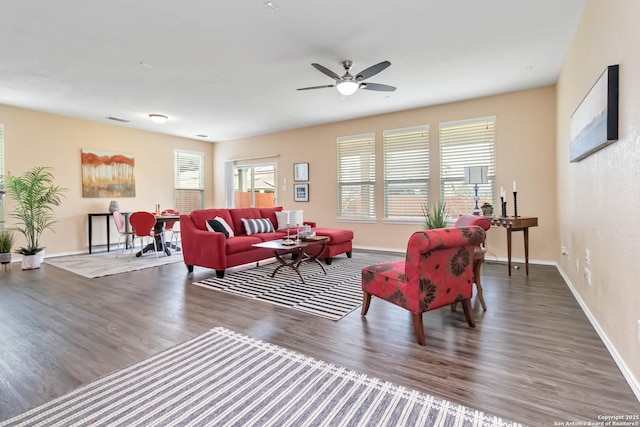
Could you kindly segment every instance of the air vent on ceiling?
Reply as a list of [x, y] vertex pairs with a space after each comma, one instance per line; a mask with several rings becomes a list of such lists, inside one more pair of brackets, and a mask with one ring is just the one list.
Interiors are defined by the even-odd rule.
[[204, 138], [208, 138], [208, 135], [202, 134], [197, 134], [196, 137]]
[[128, 120], [116, 117], [108, 116], [110, 117], [106, 117], [107, 119], [119, 122], [128, 123], [131, 121], [129, 120]]

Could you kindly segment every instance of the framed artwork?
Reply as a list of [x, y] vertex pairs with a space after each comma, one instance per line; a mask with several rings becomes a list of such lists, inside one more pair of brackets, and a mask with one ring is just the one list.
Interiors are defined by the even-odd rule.
[[294, 181], [308, 181], [309, 179], [309, 163], [294, 163]]
[[619, 88], [619, 65], [613, 65], [607, 67], [572, 115], [570, 122], [570, 143], [569, 154], [570, 162], [578, 162], [597, 151], [605, 147], [618, 139], [618, 110]]
[[84, 198], [102, 198], [125, 197], [135, 197], [135, 176], [134, 172], [135, 162], [132, 154], [110, 152], [87, 149], [81, 149], [82, 192]]
[[308, 202], [309, 200], [309, 184], [294, 184], [294, 202]]

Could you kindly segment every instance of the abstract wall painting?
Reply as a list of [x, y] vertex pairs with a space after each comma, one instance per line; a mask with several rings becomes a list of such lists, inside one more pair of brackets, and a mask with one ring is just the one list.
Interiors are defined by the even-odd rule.
[[570, 124], [570, 143], [569, 154], [570, 162], [577, 162], [605, 147], [618, 139], [618, 110], [619, 88], [619, 65], [611, 65], [606, 68], [571, 117]]
[[92, 198], [135, 197], [135, 177], [134, 170], [135, 163], [133, 155], [124, 153], [118, 153], [86, 149], [81, 149], [82, 185], [83, 197]]

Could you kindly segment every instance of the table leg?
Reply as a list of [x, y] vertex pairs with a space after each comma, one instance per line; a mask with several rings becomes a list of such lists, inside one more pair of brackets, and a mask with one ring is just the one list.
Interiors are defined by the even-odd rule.
[[106, 217], [106, 221], [107, 239], [107, 252], [110, 252], [110, 219], [111, 215], [107, 216]]
[[92, 252], [92, 216], [90, 215], [88, 215], [88, 236], [89, 250], [89, 254], [93, 253]]
[[[125, 239], [125, 248], [129, 250], [129, 244], [130, 226], [129, 219], [130, 213], [126, 212], [128, 213], [124, 213], [125, 223], [125, 234], [126, 232]], [[130, 243], [133, 244], [133, 242]]]
[[528, 260], [528, 227], [527, 227], [523, 229], [524, 237], [524, 245], [525, 257], [526, 273], [527, 277], [529, 275]]
[[508, 273], [510, 277], [511, 275], [511, 270], [512, 250], [512, 230], [511, 228], [507, 228], [507, 240], [508, 260]]

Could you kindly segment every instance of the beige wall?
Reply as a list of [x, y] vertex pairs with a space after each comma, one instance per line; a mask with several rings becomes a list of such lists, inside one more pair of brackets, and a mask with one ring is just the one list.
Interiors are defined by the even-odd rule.
[[[555, 173], [555, 87], [546, 87], [466, 101], [283, 132], [215, 144], [214, 153], [215, 206], [225, 206], [224, 183], [224, 160], [277, 155], [270, 159], [261, 159], [254, 162], [274, 161], [278, 163], [278, 193], [280, 204], [287, 208], [303, 209], [305, 220], [316, 220], [320, 226], [351, 228], [355, 232], [354, 245], [361, 247], [404, 250], [410, 234], [421, 228], [421, 224], [390, 224], [382, 222], [383, 202], [383, 188], [381, 180], [376, 183], [378, 221], [374, 223], [337, 223], [336, 156], [336, 137], [376, 132], [377, 176], [382, 177], [382, 132], [386, 130], [430, 124], [431, 165], [432, 177], [438, 177], [438, 123], [496, 115], [497, 143], [497, 182], [510, 192], [514, 178], [518, 183], [518, 207], [519, 215], [539, 216], [539, 227], [532, 229], [530, 235], [530, 256], [531, 260], [555, 261], [559, 248], [557, 239]], [[310, 202], [294, 204], [292, 190], [293, 162], [310, 162]], [[488, 245], [491, 252], [501, 258], [506, 258], [506, 230], [492, 228], [489, 232]], [[524, 258], [522, 233], [514, 233], [514, 258]], [[434, 180], [431, 189], [432, 194], [439, 195], [438, 182]], [[510, 198], [508, 212], [513, 213], [513, 202]], [[286, 178], [287, 191], [281, 191]]]
[[[640, 361], [639, 322], [640, 318], [640, 264], [637, 259], [640, 246], [640, 185], [637, 180], [640, 161], [640, 58], [638, 54], [640, 3], [634, 0], [589, 0], [560, 76], [557, 87], [558, 94], [557, 109], [558, 211], [560, 240], [569, 247], [569, 256], [561, 257], [558, 264], [615, 350], [635, 378], [636, 392], [639, 397]], [[607, 65], [620, 64], [619, 140], [578, 163], [569, 163], [569, 117]], [[584, 254], [587, 249], [591, 251], [592, 286], [587, 285], [584, 275]], [[580, 266], [576, 271], [576, 259]]]
[[[5, 170], [17, 176], [33, 166], [49, 166], [54, 169], [55, 183], [69, 189], [61, 205], [55, 212], [58, 223], [54, 225], [55, 233], [49, 230], [44, 232], [40, 244], [46, 247], [46, 255], [86, 251], [88, 247], [87, 212], [107, 212], [111, 198], [82, 198], [80, 155], [82, 148], [131, 153], [135, 159], [136, 197], [118, 199], [121, 211], [149, 210], [153, 211], [156, 203], [167, 208], [173, 207], [173, 149], [191, 150], [205, 153], [205, 175], [206, 179], [205, 204], [212, 205], [212, 158], [213, 144], [199, 141], [128, 129], [124, 127], [93, 122], [0, 105], [0, 121], [4, 126], [5, 156]], [[106, 243], [105, 218], [94, 218], [94, 243]], [[16, 246], [23, 246], [25, 242], [20, 234]], [[117, 234], [112, 231], [112, 239], [117, 239]], [[7, 226], [11, 226], [11, 219], [7, 217]], [[9, 200], [7, 210], [11, 209]]]

